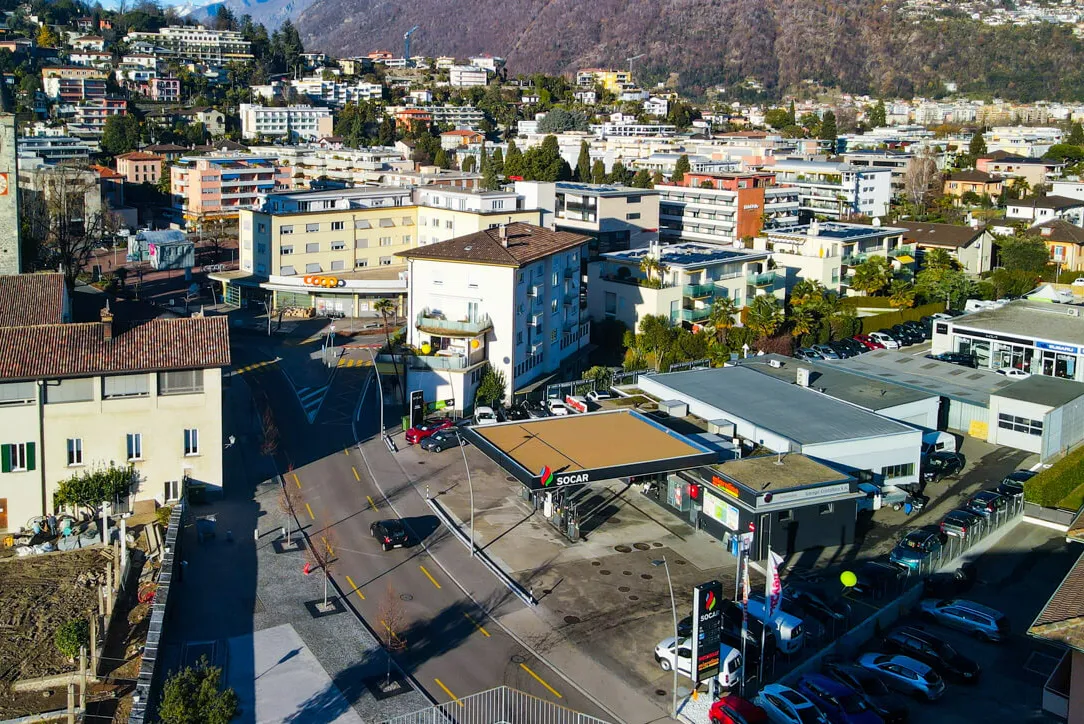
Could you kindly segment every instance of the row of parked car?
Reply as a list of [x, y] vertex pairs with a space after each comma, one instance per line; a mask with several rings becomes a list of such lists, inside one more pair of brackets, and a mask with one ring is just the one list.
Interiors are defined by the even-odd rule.
[[914, 344], [918, 344], [932, 338], [933, 326], [935, 319], [952, 316], [947, 314], [939, 313], [938, 315], [926, 316], [917, 321], [909, 321], [868, 334], [857, 334], [850, 338], [799, 348], [795, 353], [796, 358], [811, 360], [834, 360], [850, 358], [876, 349], [897, 349]]

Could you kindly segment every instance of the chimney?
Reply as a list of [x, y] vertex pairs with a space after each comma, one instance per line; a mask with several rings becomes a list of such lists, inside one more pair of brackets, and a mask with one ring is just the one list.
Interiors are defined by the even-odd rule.
[[498, 227], [498, 232], [499, 238], [503, 247], [508, 248], [507, 224], [500, 224]]
[[101, 311], [100, 316], [101, 322], [104, 326], [103, 331], [103, 339], [108, 342], [111, 342], [113, 338], [113, 323], [114, 317], [109, 307], [109, 304], [107, 300], [106, 306]]

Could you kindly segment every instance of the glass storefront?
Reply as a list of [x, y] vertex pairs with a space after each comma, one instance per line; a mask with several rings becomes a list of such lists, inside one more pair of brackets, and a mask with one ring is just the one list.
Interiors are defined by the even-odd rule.
[[1032, 346], [1016, 342], [993, 340], [955, 334], [955, 351], [965, 354], [973, 355], [980, 369], [1016, 369], [1030, 373], [1069, 379], [1077, 379], [1077, 354], [1072, 353], [1072, 347], [1067, 347], [1038, 341]]
[[1042, 350], [1041, 373], [1045, 375], [1069, 379], [1075, 379], [1076, 375], [1076, 355], [1068, 354], [1046, 350]]

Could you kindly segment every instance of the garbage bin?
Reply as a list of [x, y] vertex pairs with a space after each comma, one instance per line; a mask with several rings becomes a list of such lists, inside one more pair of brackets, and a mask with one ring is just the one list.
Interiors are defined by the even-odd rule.
[[405, 433], [411, 427], [410, 423], [410, 419], [409, 415], [402, 417], [402, 429]]

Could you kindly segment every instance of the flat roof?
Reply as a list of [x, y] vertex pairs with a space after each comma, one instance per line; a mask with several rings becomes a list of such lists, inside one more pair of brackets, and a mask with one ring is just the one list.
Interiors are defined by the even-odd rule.
[[1014, 384], [1014, 380], [987, 370], [975, 369], [892, 350], [875, 350], [859, 356], [830, 363], [856, 374], [874, 379], [887, 381], [924, 392], [987, 407], [990, 395]]
[[[763, 355], [739, 361], [741, 365], [797, 386], [797, 369], [804, 368], [812, 371], [810, 386], [830, 396], [873, 411], [877, 411], [896, 406], [928, 399], [939, 395], [902, 386], [886, 380], [877, 380], [865, 377], [839, 367], [832, 362], [809, 362], [775, 354]], [[777, 368], [770, 365], [770, 361], [777, 361], [781, 366]]]
[[657, 385], [671, 391], [663, 397], [683, 397], [701, 402], [719, 410], [712, 418], [737, 417], [801, 444], [814, 444], [915, 432], [914, 428], [819, 393], [812, 389], [799, 387], [743, 366], [698, 370], [639, 377], [639, 385], [648, 391], [645, 381], [653, 386]]
[[950, 322], [954, 331], [974, 330], [1016, 335], [1031, 340], [1037, 338], [1080, 345], [1084, 345], [1084, 309], [1070, 305], [1015, 300], [994, 308], [981, 310], [953, 318]]
[[[716, 462], [719, 454], [633, 410], [616, 410], [467, 427], [463, 434], [484, 453], [526, 485], [534, 489], [545, 487], [542, 477], [543, 469], [549, 468], [557, 485], [579, 483], [687, 469]], [[562, 479], [571, 474], [574, 479]]]
[[658, 195], [659, 192], [652, 189], [646, 189], [599, 184], [590, 184], [574, 182], [556, 182], [555, 187], [556, 191], [571, 192], [587, 195], [608, 196], [643, 196]]
[[[720, 262], [766, 258], [769, 252], [763, 251], [728, 249], [717, 245], [691, 242], [683, 242], [659, 247], [658, 252], [664, 264], [671, 267], [685, 268], [703, 266]], [[652, 250], [646, 248], [604, 253], [603, 258], [609, 260], [639, 264], [646, 256], [651, 255]]]
[[768, 230], [768, 236], [785, 235], [808, 237], [822, 237], [845, 240], [857, 240], [863, 238], [885, 236], [893, 234], [902, 234], [907, 232], [905, 228], [894, 227], [852, 224], [833, 222], [814, 222], [809, 224], [799, 225]]
[[852, 477], [804, 455], [795, 453], [780, 455], [767, 455], [727, 461], [713, 466], [709, 469], [722, 474], [724, 478], [758, 492], [762, 492], [768, 489], [776, 491], [849, 481]]
[[1019, 400], [1048, 406], [1054, 408], [1064, 405], [1084, 395], [1084, 383], [1043, 375], [1033, 375], [1027, 378], [1016, 381], [996, 393], [999, 397]]

